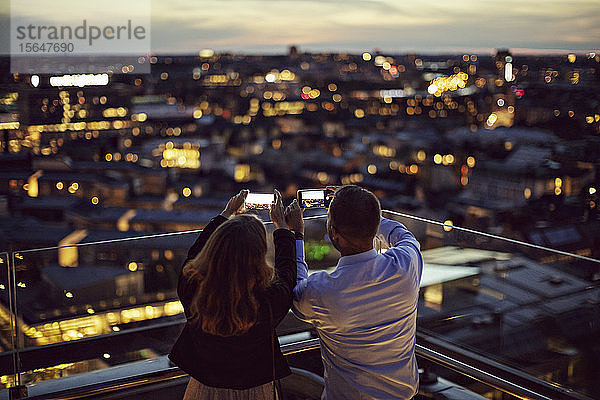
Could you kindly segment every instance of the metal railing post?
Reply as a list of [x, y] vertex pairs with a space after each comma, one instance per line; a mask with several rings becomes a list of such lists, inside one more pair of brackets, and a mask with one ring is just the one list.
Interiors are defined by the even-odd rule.
[[9, 388], [9, 399], [19, 399], [27, 397], [27, 387], [21, 383], [20, 359], [19, 352], [19, 329], [17, 307], [16, 265], [15, 260], [17, 253], [11, 252], [9, 257], [7, 256], [7, 282], [9, 298], [9, 310], [11, 330], [12, 357], [13, 359], [13, 379], [14, 385]]

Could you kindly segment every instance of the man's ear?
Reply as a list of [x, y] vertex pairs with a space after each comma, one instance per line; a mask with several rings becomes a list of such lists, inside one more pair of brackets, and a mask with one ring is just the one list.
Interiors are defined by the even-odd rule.
[[330, 229], [331, 234], [336, 237], [337, 240], [340, 236], [335, 227], [333, 226], [331, 226]]
[[347, 242], [345, 238], [341, 235], [338, 232], [334, 226], [332, 226], [331, 229], [332, 236], [334, 236], [335, 240], [337, 243], [343, 245], [341, 246], [346, 246], [347, 244]]

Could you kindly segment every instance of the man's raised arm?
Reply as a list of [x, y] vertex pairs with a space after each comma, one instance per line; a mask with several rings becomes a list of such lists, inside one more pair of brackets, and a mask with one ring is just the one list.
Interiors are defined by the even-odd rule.
[[423, 261], [420, 251], [420, 245], [415, 237], [402, 223], [382, 217], [381, 220], [378, 235], [383, 237], [390, 249], [385, 254], [389, 256], [406, 257], [413, 263], [417, 263], [419, 267], [419, 277], [422, 270]]

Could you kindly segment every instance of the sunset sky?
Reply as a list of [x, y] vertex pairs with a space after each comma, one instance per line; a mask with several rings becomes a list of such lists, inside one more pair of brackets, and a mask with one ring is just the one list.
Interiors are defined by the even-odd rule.
[[152, 48], [156, 51], [175, 49], [183, 51], [206, 48], [247, 52], [283, 53], [291, 43], [305, 50], [363, 51], [376, 48], [394, 52], [420, 51], [431, 52], [452, 52], [471, 51], [488, 52], [496, 48], [552, 50], [592, 50], [600, 47], [600, 0], [559, 1], [555, 0], [511, 0], [499, 1], [477, 0], [441, 1], [426, 2], [399, 0], [322, 0], [284, 1], [240, 0], [203, 1], [179, 0], [163, 1], [155, 0], [152, 5], [153, 25]]
[[[286, 52], [289, 45], [297, 45], [301, 50], [360, 52], [377, 48], [385, 52], [402, 53], [413, 51], [433, 53], [488, 52], [501, 47], [509, 48], [516, 52], [531, 52], [544, 53], [599, 50], [600, 46], [600, 1], [596, 0], [509, 0], [499, 1], [477, 0], [439, 1], [424, 2], [400, 0], [213, 0], [151, 0], [152, 26], [151, 46], [154, 53], [195, 53], [200, 49], [209, 48], [219, 51], [280, 54]], [[137, 1], [123, 1], [117, 12], [121, 15], [134, 15]], [[60, 6], [41, 1], [38, 10], [48, 19]], [[76, 14], [76, 10], [61, 10], [65, 14]], [[5, 19], [7, 12], [0, 7]]]

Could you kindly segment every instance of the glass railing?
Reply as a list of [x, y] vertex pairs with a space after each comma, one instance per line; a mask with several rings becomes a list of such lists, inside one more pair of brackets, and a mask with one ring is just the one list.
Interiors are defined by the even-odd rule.
[[544, 380], [554, 386], [591, 395], [598, 392], [597, 368], [589, 367], [597, 362], [597, 346], [595, 337], [600, 333], [598, 305], [600, 290], [593, 271], [600, 271], [600, 261], [590, 257], [593, 248], [574, 247], [585, 242], [577, 226], [564, 226], [557, 228], [535, 229], [512, 238], [456, 226], [450, 221], [440, 222], [403, 213], [386, 212], [403, 223], [417, 236], [421, 244], [425, 266], [422, 278], [418, 312], [418, 330], [421, 342], [446, 354], [451, 350], [457, 356], [466, 352], [482, 356], [503, 366]]
[[[75, 231], [64, 239], [61, 247], [36, 250], [26, 250], [14, 253], [13, 269], [16, 295], [14, 313], [16, 320], [16, 349], [20, 365], [17, 376], [23, 384], [102, 369], [129, 362], [156, 357], [167, 353], [178, 333], [177, 324], [171, 329], [156, 329], [166, 323], [185, 321], [176, 291], [179, 270], [196, 235], [193, 231], [132, 237], [130, 233], [115, 237], [115, 232], [87, 231]], [[46, 348], [76, 341], [89, 344], [89, 348], [74, 352], [66, 350], [62, 359], [44, 359], [35, 355], [34, 349]], [[133, 346], [125, 332], [147, 332], [150, 336], [146, 337], [137, 335]], [[101, 347], [95, 343], [108, 343]]]
[[[488, 373], [501, 380], [522, 375], [521, 385], [536, 385], [539, 380], [567, 397], [570, 393], [592, 396], [600, 391], [598, 375], [600, 324], [600, 287], [597, 280], [600, 261], [590, 256], [594, 248], [574, 247], [585, 233], [574, 226], [538, 229], [508, 238], [499, 233], [482, 232], [458, 226], [450, 221], [443, 222], [395, 211], [384, 211], [384, 216], [404, 223], [420, 242], [425, 265], [421, 282], [418, 315], [418, 343], [424, 349], [420, 357], [432, 372], [440, 363], [425, 357], [424, 350], [443, 354], [464, 364], [461, 355], [469, 354], [467, 366], [484, 371], [494, 365], [498, 368]], [[99, 370], [143, 360], [151, 360], [167, 355], [185, 320], [176, 292], [179, 269], [199, 231], [138, 235], [128, 232], [81, 231], [73, 232], [61, 241], [60, 246], [0, 253], [0, 321], [1, 325], [0, 382], [5, 387], [17, 386]], [[322, 211], [306, 216], [306, 259], [312, 271], [334, 268], [340, 255], [326, 238], [326, 215]], [[492, 382], [480, 382], [463, 370], [447, 376], [466, 388], [489, 398], [510, 398], [508, 392]], [[316, 336], [310, 326], [297, 320], [290, 314], [278, 329], [282, 344], [300, 343]], [[386, 251], [384, 242], [376, 240], [375, 247], [382, 252]], [[267, 222], [269, 232], [274, 227]]]

